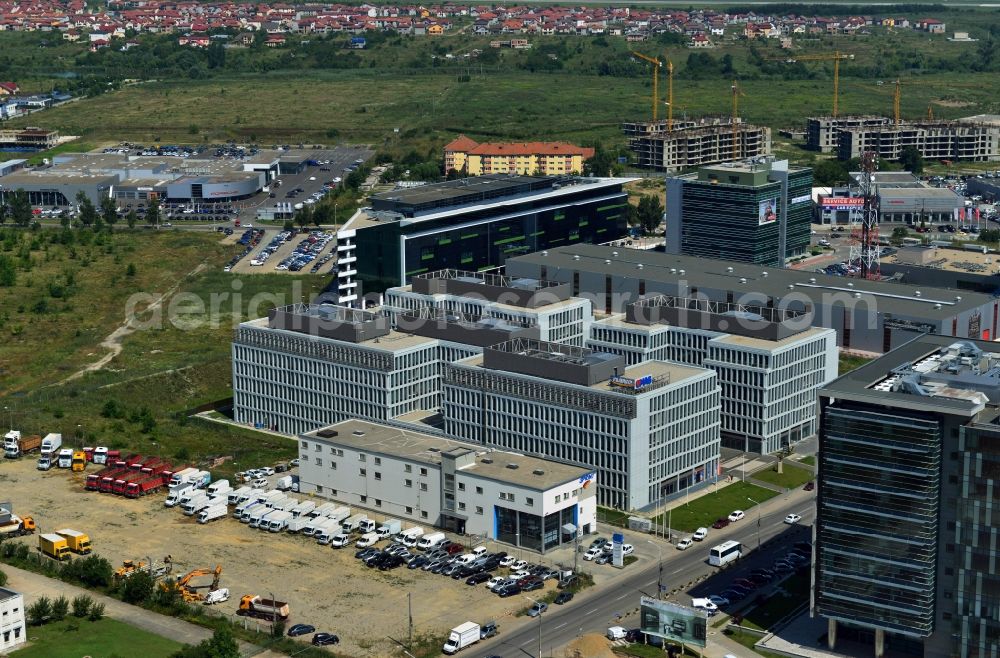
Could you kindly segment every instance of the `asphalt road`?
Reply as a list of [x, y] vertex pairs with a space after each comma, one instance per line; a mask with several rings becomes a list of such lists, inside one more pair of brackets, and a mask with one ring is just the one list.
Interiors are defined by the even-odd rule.
[[[809, 528], [815, 516], [813, 493], [793, 490], [766, 502], [760, 510], [760, 540], [762, 544], [778, 539], [757, 553], [757, 511], [748, 512], [747, 518], [722, 530], [712, 530], [706, 540], [683, 552], [663, 543], [663, 586], [669, 591], [706, 575], [719, 574], [693, 587], [701, 595], [723, 591], [728, 583], [754, 568], [769, 566], [776, 558], [785, 554], [791, 544], [809, 537]], [[619, 624], [616, 616], [638, 608], [640, 598], [644, 593], [655, 597], [659, 567], [658, 561], [609, 587], [588, 590], [564, 606], [551, 605], [541, 617], [541, 643], [543, 655], [572, 641], [582, 634], [592, 632], [605, 633], [608, 627]], [[504, 658], [537, 657], [539, 637], [539, 621], [531, 620], [512, 630], [508, 623], [498, 637], [481, 643], [470, 656], [477, 658], [500, 655]], [[729, 539], [740, 541], [749, 552], [737, 570], [731, 569], [721, 572], [707, 564], [707, 554], [710, 547]], [[791, 512], [800, 514], [802, 519], [795, 527], [784, 524], [784, 517]], [[633, 615], [619, 625], [638, 626], [638, 616]], [[690, 596], [682, 595], [674, 598], [684, 604], [690, 604]], [[647, 543], [644, 550], [653, 550]]]

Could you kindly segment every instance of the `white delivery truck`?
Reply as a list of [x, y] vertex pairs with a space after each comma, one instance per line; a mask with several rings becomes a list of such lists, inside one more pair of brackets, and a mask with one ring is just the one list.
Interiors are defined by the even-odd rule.
[[331, 519], [327, 519], [316, 529], [314, 536], [319, 544], [324, 545], [330, 543], [331, 539], [343, 533], [339, 523]]
[[293, 534], [301, 533], [306, 527], [315, 522], [314, 518], [307, 515], [294, 518], [290, 519], [286, 527], [286, 531]]
[[445, 533], [437, 532], [422, 537], [416, 545], [417, 548], [423, 550], [430, 550], [437, 547], [442, 542], [446, 539]]
[[468, 621], [452, 629], [446, 642], [443, 647], [443, 653], [450, 655], [455, 653], [476, 643], [480, 640], [480, 625], [474, 622]]
[[362, 535], [354, 545], [358, 548], [366, 548], [374, 545], [381, 538], [374, 532], [369, 532]]
[[362, 522], [368, 520], [366, 514], [356, 514], [342, 521], [341, 526], [345, 533], [350, 533], [358, 529]]
[[290, 520], [294, 518], [291, 512], [287, 511], [278, 511], [280, 512], [275, 512], [268, 516], [267, 531], [275, 533], [280, 532], [286, 528]]
[[307, 514], [312, 517], [325, 516], [327, 512], [335, 510], [338, 506], [334, 503], [328, 502], [315, 507], [312, 511]]
[[371, 519], [364, 519], [358, 524], [357, 530], [363, 534], [374, 532], [378, 526], [377, 522]]
[[236, 489], [232, 489], [227, 492], [227, 505], [235, 505], [238, 503], [238, 499], [245, 493], [249, 492], [251, 488], [247, 486], [242, 486]]
[[54, 457], [57, 451], [61, 448], [62, 442], [62, 437], [60, 433], [49, 433], [42, 439], [41, 450], [42, 455], [48, 454], [50, 457]]
[[237, 505], [243, 504], [249, 502], [258, 502], [265, 493], [263, 489], [251, 488], [248, 491], [240, 495], [237, 499]]
[[205, 509], [212, 507], [221, 506], [226, 507], [226, 499], [224, 495], [214, 497], [210, 496], [206, 500], [200, 501], [193, 506], [193, 514], [198, 514]]
[[283, 503], [288, 500], [288, 496], [284, 493], [275, 491], [275, 495], [269, 497], [264, 501], [268, 506], [272, 508]]
[[198, 491], [190, 496], [191, 497], [181, 504], [181, 508], [184, 514], [189, 516], [194, 515], [196, 511], [204, 507], [207, 503], [209, 499], [208, 495], [202, 491]]
[[215, 504], [217, 505], [210, 506], [200, 511], [198, 518], [198, 522], [202, 524], [227, 516], [228, 510], [227, 506], [224, 504]]
[[69, 448], [59, 449], [57, 461], [57, 466], [60, 468], [69, 468], [72, 466], [73, 450]]
[[337, 549], [345, 547], [349, 544], [351, 539], [349, 534], [341, 533], [333, 536], [330, 540], [330, 544], [332, 548]]
[[295, 517], [303, 517], [309, 515], [317, 507], [314, 501], [300, 501], [295, 507], [290, 510]]
[[423, 536], [424, 532], [423, 527], [413, 527], [402, 531], [401, 536], [402, 537], [401, 541], [405, 546], [412, 547], [416, 546], [419, 540]]
[[275, 484], [275, 487], [280, 490], [287, 491], [293, 491], [297, 492], [299, 490], [298, 486], [299, 480], [298, 476], [292, 475], [285, 475], [278, 479]]
[[205, 488], [211, 483], [211, 474], [207, 471], [197, 471], [192, 477], [191, 479], [196, 488]]
[[229, 481], [225, 479], [221, 479], [211, 483], [207, 488], [207, 492], [211, 495], [226, 494], [233, 489], [232, 488]]
[[266, 508], [254, 512], [251, 516], [248, 526], [251, 528], [266, 530], [269, 517], [274, 514], [278, 514], [273, 509], [264, 507]]
[[247, 505], [240, 514], [239, 519], [241, 523], [249, 523], [252, 515], [262, 510], [270, 510], [263, 503], [255, 502]]
[[390, 519], [386, 519], [383, 523], [376, 531], [380, 538], [387, 539], [394, 536], [400, 531], [402, 526], [400, 520]]
[[164, 505], [168, 507], [172, 507], [180, 504], [182, 496], [189, 491], [193, 490], [193, 486], [190, 482], [186, 482], [173, 487], [170, 491], [165, 500]]
[[180, 485], [190, 482], [194, 474], [198, 472], [197, 469], [189, 467], [176, 472], [172, 475], [168, 486], [172, 489]]

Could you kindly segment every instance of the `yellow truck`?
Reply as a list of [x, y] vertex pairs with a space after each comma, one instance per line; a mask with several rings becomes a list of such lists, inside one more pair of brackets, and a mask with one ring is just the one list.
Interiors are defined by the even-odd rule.
[[91, 550], [90, 540], [87, 534], [71, 529], [61, 529], [54, 532], [66, 540], [69, 550], [79, 554], [89, 554]]
[[81, 451], [74, 451], [72, 458], [71, 467], [72, 472], [82, 472], [85, 470], [87, 462], [87, 457], [85, 452]]
[[50, 533], [39, 535], [39, 550], [45, 555], [57, 560], [63, 560], [69, 557], [69, 548], [67, 540], [59, 534]]

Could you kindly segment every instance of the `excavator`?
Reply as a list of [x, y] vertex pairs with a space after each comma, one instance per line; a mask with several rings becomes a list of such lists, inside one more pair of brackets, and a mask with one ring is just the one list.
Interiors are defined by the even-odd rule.
[[[186, 602], [193, 602], [204, 601], [206, 597], [201, 593], [195, 590], [206, 588], [211, 592], [218, 590], [222, 571], [221, 565], [217, 565], [214, 569], [195, 569], [182, 576], [178, 576], [174, 582], [169, 584], [165, 583], [161, 583], [161, 588], [166, 589], [172, 586], [178, 589], [182, 598]], [[189, 584], [192, 579], [210, 575], [214, 577], [210, 585], [191, 585]]]
[[140, 571], [149, 571], [154, 578], [160, 578], [170, 573], [172, 569], [172, 565], [169, 560], [165, 559], [162, 565], [153, 564], [151, 569], [144, 561], [138, 560], [123, 560], [123, 566], [115, 571], [114, 577], [117, 582], [127, 578]]

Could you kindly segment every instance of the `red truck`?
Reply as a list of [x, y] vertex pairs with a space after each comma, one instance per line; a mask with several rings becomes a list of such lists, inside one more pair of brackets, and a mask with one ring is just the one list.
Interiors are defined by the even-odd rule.
[[142, 464], [140, 471], [146, 474], [151, 474], [160, 470], [165, 466], [170, 466], [166, 460], [157, 457], [147, 461]]
[[117, 476], [123, 469], [113, 466], [109, 466], [95, 473], [89, 474], [87, 476], [85, 486], [86, 490], [95, 491], [99, 490], [100, 481], [107, 476]]
[[126, 468], [131, 467], [134, 463], [141, 462], [143, 458], [141, 455], [136, 454], [132, 454], [123, 458], [119, 458], [115, 461], [114, 465], [119, 467]]
[[146, 475], [143, 479], [130, 481], [126, 484], [125, 493], [126, 497], [135, 498], [152, 493], [163, 487], [164, 485], [161, 475]]
[[124, 495], [128, 483], [138, 481], [146, 477], [142, 473], [133, 471], [122, 475], [115, 479], [111, 492], [117, 495]]

